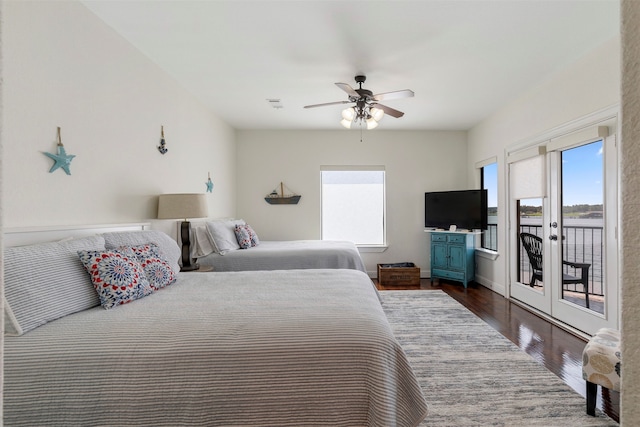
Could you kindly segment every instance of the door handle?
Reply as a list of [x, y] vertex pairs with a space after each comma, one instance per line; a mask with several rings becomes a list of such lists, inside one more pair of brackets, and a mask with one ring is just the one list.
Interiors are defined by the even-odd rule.
[[551, 235], [550, 234], [549, 239], [553, 241], [557, 241], [558, 240], [558, 236], [556, 235]]

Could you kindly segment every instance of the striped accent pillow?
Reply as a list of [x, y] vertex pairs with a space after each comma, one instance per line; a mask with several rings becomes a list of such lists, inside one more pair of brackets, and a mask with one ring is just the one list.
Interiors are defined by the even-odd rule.
[[5, 288], [5, 333], [9, 335], [20, 335], [58, 318], [94, 307], [101, 304], [82, 263], [77, 256], [77, 250], [104, 250], [105, 240], [99, 235], [84, 238], [18, 247], [6, 248], [4, 252]]

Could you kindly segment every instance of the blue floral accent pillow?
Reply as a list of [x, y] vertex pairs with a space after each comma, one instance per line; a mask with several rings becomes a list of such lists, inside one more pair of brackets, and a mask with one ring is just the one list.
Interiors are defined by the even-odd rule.
[[92, 251], [88, 250], [78, 251], [78, 255], [89, 275], [103, 307], [107, 309], [136, 300], [150, 294], [153, 290], [141, 265], [135, 253], [129, 247], [102, 251]]
[[252, 247], [257, 246], [260, 242], [258, 237], [254, 230], [247, 224], [246, 227], [249, 233], [251, 241], [251, 245]]
[[248, 232], [244, 226], [235, 225], [235, 229], [234, 229], [237, 241], [241, 249], [247, 249], [251, 247], [251, 243], [250, 236]]
[[234, 229], [239, 246], [243, 249], [247, 249], [255, 246], [259, 244], [259, 240], [257, 235], [249, 224], [245, 224], [243, 225], [236, 225]]
[[133, 246], [129, 248], [134, 252], [146, 275], [152, 290], [155, 291], [176, 282], [176, 276], [169, 263], [160, 253], [159, 247], [153, 243], [143, 245]]

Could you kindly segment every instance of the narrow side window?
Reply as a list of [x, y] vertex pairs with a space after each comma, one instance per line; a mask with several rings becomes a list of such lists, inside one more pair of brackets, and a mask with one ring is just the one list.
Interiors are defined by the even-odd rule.
[[488, 206], [488, 229], [482, 233], [481, 247], [487, 249], [494, 251], [497, 251], [497, 239], [498, 231], [497, 224], [498, 206], [497, 199], [498, 179], [497, 172], [498, 170], [496, 161], [480, 168], [481, 172], [481, 188], [487, 190]]

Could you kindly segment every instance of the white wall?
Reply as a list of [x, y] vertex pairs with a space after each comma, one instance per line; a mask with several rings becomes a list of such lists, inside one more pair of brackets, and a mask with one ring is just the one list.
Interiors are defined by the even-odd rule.
[[[421, 267], [422, 277], [428, 276], [428, 253], [427, 236], [424, 232], [424, 191], [467, 189], [466, 155], [466, 132], [410, 132], [384, 131], [384, 120], [377, 130], [363, 132], [363, 142], [360, 142], [360, 132], [355, 130], [317, 131], [238, 131], [237, 214], [254, 227], [259, 237], [264, 240], [317, 239], [321, 238], [320, 165], [384, 165], [386, 169], [387, 240], [390, 248], [384, 253], [362, 253], [368, 271], [375, 276], [376, 264], [409, 261]], [[268, 205], [263, 198], [282, 181], [293, 191], [303, 196], [298, 205]], [[340, 116], [336, 109], [336, 124]]]
[[[616, 37], [602, 45], [575, 63], [555, 75], [545, 83], [532, 89], [525, 95], [502, 108], [497, 112], [469, 131], [468, 138], [468, 166], [470, 171], [474, 170], [475, 163], [497, 155], [498, 161], [498, 203], [499, 207], [498, 224], [498, 245], [500, 256], [494, 260], [478, 258], [477, 280], [496, 291], [504, 294], [507, 281], [507, 258], [504, 253], [506, 246], [506, 222], [505, 147], [533, 138], [564, 124], [619, 103], [620, 83], [620, 40]], [[470, 183], [479, 182], [479, 172], [475, 174], [470, 172]]]
[[[209, 196], [211, 216], [233, 216], [235, 212], [235, 135], [233, 129], [218, 119], [165, 73], [78, 2], [3, 2], [4, 103], [6, 107], [3, 122], [4, 144], [3, 199], [5, 227], [45, 225], [113, 223], [145, 221], [156, 217], [157, 194], [179, 192], [204, 193], [209, 171], [215, 185], [213, 193]], [[71, 164], [71, 177], [59, 169], [52, 173], [47, 172], [54, 162], [41, 153], [56, 151], [56, 129], [59, 125], [62, 130], [62, 141], [68, 154], [76, 155]], [[158, 151], [161, 126], [164, 126], [168, 153], [162, 156]], [[156, 228], [172, 231], [175, 221], [153, 223]]]

